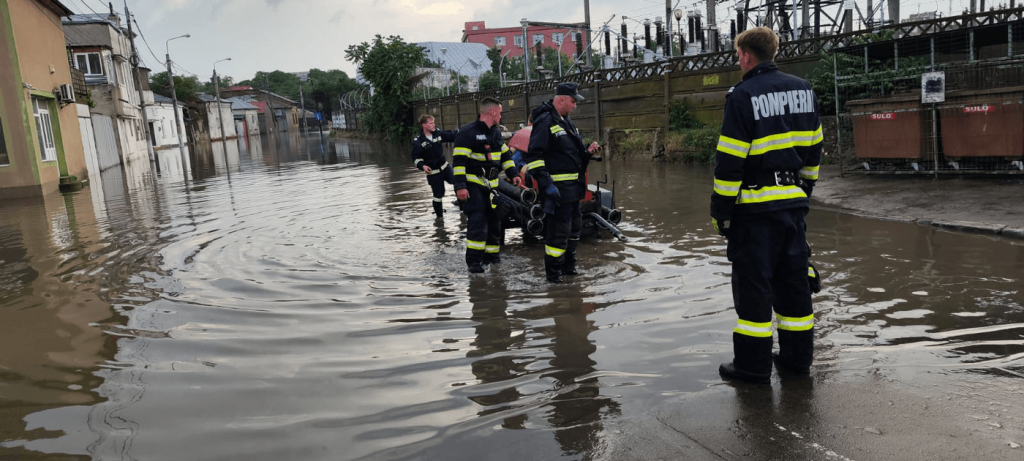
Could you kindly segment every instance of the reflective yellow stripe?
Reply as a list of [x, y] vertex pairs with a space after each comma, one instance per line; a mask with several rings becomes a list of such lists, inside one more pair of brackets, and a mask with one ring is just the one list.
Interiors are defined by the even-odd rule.
[[433, 202], [438, 202], [438, 203], [442, 202], [443, 198], [441, 197], [434, 197], [433, 200]]
[[818, 166], [804, 166], [799, 172], [799, 177], [804, 179], [813, 180], [818, 180], [819, 168]]
[[551, 179], [554, 181], [571, 181], [578, 180], [580, 174], [576, 173], [571, 173], [569, 174], [561, 174], [551, 175]]
[[432, 170], [428, 175], [433, 175], [437, 174], [442, 173], [444, 169], [448, 167], [448, 163], [446, 162], [441, 166], [437, 168]]
[[503, 154], [509, 152], [509, 149], [506, 143], [502, 145], [501, 154]]
[[457, 147], [453, 149], [453, 156], [469, 156], [472, 152], [469, 148]]
[[553, 125], [550, 129], [551, 134], [555, 134], [556, 133], [565, 131], [562, 127], [557, 125]]
[[727, 181], [716, 179], [714, 181], [714, 192], [724, 196], [733, 197], [738, 196], [742, 182], [743, 181]]
[[500, 246], [498, 245], [487, 245], [485, 251], [486, 253], [491, 254], [496, 254], [500, 252]]
[[755, 190], [745, 189], [741, 190], [739, 195], [738, 204], [762, 203], [771, 201], [792, 199], [799, 198], [807, 198], [806, 194], [801, 188], [795, 186], [770, 186]]
[[754, 337], [772, 337], [771, 322], [759, 323], [738, 319], [736, 327], [734, 328], [734, 332], [744, 335]]
[[752, 144], [721, 135], [720, 137], [717, 149], [722, 152], [742, 158], [746, 158]]
[[507, 160], [502, 164], [502, 168], [507, 170], [508, 169], [513, 168], [515, 167], [515, 163], [511, 160]]
[[471, 160], [482, 161], [487, 162], [489, 159], [488, 155], [484, 153], [472, 152], [468, 155]]
[[455, 166], [454, 169], [454, 175], [465, 175], [465, 167], [463, 166]]
[[778, 326], [779, 330], [798, 331], [805, 331], [813, 329], [814, 319], [813, 314], [805, 317], [787, 317], [777, 314]]
[[554, 258], [561, 257], [567, 250], [545, 245], [546, 254], [549, 256], [556, 257]]
[[817, 277], [813, 267], [809, 266], [808, 269], [808, 277], [815, 278]]
[[485, 250], [486, 241], [474, 241], [467, 239], [466, 244], [468, 249], [479, 250]]
[[816, 131], [794, 131], [768, 136], [763, 138], [755, 139], [750, 146], [749, 155], [760, 155], [769, 152], [799, 146], [810, 146], [821, 142], [823, 139], [820, 126]]
[[543, 160], [538, 160], [531, 162], [527, 165], [528, 169], [533, 170], [533, 169], [544, 168], [545, 166], [545, 161]]
[[414, 160], [414, 166], [419, 163], [424, 161], [423, 160], [422, 158], [418, 158]]
[[466, 181], [480, 185], [486, 187], [490, 187], [489, 182], [487, 182], [478, 176], [469, 174], [466, 174]]

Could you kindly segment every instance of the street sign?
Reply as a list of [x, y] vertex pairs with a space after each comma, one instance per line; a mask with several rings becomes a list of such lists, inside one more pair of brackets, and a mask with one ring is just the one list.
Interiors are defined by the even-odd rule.
[[943, 71], [923, 73], [921, 86], [922, 92], [922, 103], [941, 103], [945, 101], [944, 86], [945, 77]]

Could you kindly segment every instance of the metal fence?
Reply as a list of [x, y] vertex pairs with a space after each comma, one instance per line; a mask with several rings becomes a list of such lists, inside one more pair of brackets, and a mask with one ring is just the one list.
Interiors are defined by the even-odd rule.
[[826, 155], [841, 164], [844, 173], [881, 174], [1024, 174], [1024, 22], [1017, 16], [1009, 22], [999, 23], [969, 21], [947, 24], [941, 31], [898, 37], [878, 35], [863, 43], [834, 50], [831, 61], [822, 65], [832, 65], [832, 95], [817, 88], [823, 110], [834, 115], [830, 124], [836, 127], [834, 144], [826, 144]]

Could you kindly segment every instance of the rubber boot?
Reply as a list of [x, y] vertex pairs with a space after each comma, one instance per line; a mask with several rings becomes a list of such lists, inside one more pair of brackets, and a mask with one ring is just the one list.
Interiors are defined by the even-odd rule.
[[434, 201], [432, 205], [433, 205], [434, 212], [437, 217], [443, 217], [444, 210], [443, 210], [442, 206], [442, 202], [438, 201]]

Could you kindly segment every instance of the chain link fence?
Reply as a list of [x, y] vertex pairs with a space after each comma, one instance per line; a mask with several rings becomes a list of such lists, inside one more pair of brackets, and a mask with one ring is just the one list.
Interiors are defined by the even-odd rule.
[[818, 93], [823, 111], [837, 115], [823, 124], [834, 126], [835, 139], [826, 139], [826, 153], [831, 160], [840, 162], [844, 173], [877, 174], [1024, 174], [1024, 22], [1015, 21], [1001, 24], [971, 25], [935, 33], [895, 37], [878, 36], [861, 44], [836, 49], [822, 65], [832, 65], [833, 90], [831, 95]]

